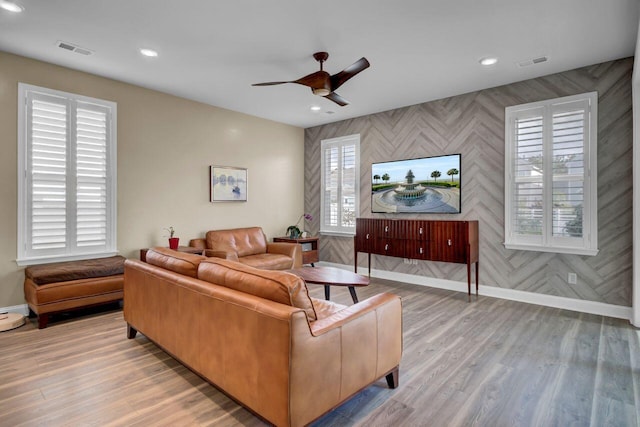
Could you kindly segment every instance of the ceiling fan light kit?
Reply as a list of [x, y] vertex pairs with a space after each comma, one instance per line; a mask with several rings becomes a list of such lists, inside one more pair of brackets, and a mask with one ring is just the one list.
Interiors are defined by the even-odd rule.
[[253, 84], [253, 86], [268, 86], [289, 83], [294, 83], [309, 87], [314, 95], [324, 97], [332, 101], [341, 106], [348, 105], [348, 101], [343, 98], [334, 91], [351, 78], [370, 66], [366, 58], [362, 58], [342, 71], [333, 75], [323, 70], [323, 64], [329, 56], [327, 52], [317, 52], [312, 55], [320, 64], [320, 70], [293, 81], [286, 81], [270, 82]]

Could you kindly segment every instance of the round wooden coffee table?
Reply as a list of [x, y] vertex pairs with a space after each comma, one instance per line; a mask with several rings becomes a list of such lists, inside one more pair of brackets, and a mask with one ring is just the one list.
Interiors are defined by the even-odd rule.
[[354, 273], [350, 271], [331, 267], [302, 267], [297, 269], [287, 270], [287, 271], [300, 277], [308, 283], [324, 285], [325, 297], [326, 301], [330, 299], [330, 286], [347, 286], [351, 295], [353, 302], [358, 304], [358, 300], [355, 288], [369, 285], [370, 281], [368, 277]]

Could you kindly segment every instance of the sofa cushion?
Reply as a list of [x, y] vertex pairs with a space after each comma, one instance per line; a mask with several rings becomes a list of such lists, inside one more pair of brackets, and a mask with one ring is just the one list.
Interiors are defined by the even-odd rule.
[[237, 253], [238, 257], [242, 257], [259, 254], [266, 253], [267, 245], [266, 237], [261, 227], [251, 227], [247, 228], [243, 228], [224, 230], [216, 230], [208, 231], [206, 235], [206, 245], [208, 249]]
[[250, 266], [256, 268], [268, 270], [283, 270], [290, 269], [292, 265], [292, 258], [286, 255], [280, 254], [265, 253], [263, 254], [252, 255], [239, 258], [239, 262]]
[[161, 247], [157, 247], [148, 250], [146, 256], [146, 262], [149, 264], [161, 267], [174, 272], [192, 277], [197, 277], [197, 272], [200, 262], [207, 258], [203, 256], [180, 252], [172, 250], [168, 248]]
[[125, 258], [121, 256], [114, 256], [112, 257], [84, 260], [53, 263], [30, 266], [25, 269], [25, 277], [37, 285], [42, 285], [52, 283], [63, 282], [84, 279], [120, 275], [124, 273], [124, 262]]
[[290, 273], [257, 269], [237, 262], [216, 258], [208, 258], [200, 263], [197, 277], [203, 280], [287, 305], [303, 309], [310, 321], [315, 321], [317, 317], [304, 280]]

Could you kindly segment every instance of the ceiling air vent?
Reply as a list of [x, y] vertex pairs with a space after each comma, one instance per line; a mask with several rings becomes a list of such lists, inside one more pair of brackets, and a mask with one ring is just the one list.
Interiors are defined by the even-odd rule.
[[56, 45], [60, 48], [83, 55], [88, 56], [88, 55], [92, 55], [94, 52], [90, 50], [76, 45], [71, 43], [61, 41], [57, 41]]
[[518, 63], [519, 68], [520, 67], [525, 67], [546, 62], [548, 61], [548, 57], [546, 56], [542, 56], [536, 58], [525, 60]]

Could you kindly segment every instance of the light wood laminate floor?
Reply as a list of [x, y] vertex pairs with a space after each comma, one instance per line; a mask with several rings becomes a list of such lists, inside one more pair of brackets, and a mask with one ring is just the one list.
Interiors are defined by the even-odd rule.
[[[465, 294], [374, 279], [372, 286], [357, 289], [360, 300], [382, 291], [395, 292], [403, 297], [404, 350], [400, 373], [400, 387], [391, 391], [382, 379], [315, 423], [316, 426], [640, 426], [640, 332], [625, 321], [484, 297], [469, 303]], [[36, 330], [35, 320], [16, 330], [0, 333], [0, 426], [261, 426], [265, 424], [160, 350], [143, 336], [128, 341], [121, 310], [114, 309], [80, 317], [56, 319], [45, 330]], [[346, 289], [332, 288], [332, 300], [351, 305], [351, 299]], [[322, 299], [323, 286], [309, 285], [312, 295]]]

